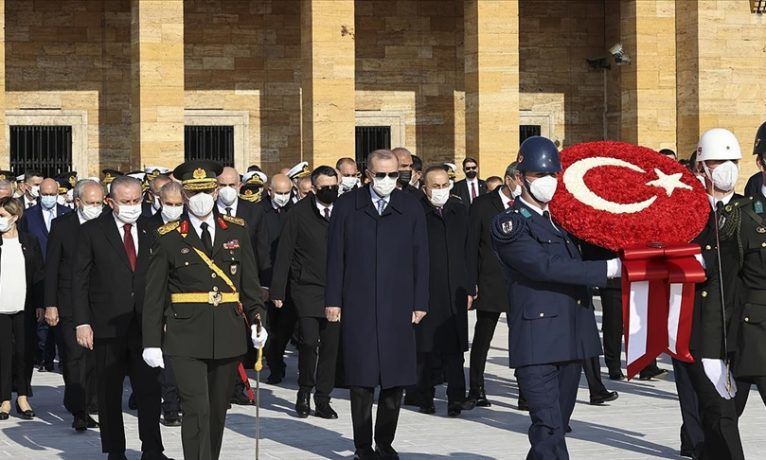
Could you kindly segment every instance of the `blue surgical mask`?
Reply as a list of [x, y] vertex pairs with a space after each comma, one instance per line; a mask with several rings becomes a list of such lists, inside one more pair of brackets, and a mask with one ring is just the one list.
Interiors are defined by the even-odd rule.
[[40, 197], [40, 202], [43, 208], [47, 210], [53, 209], [57, 203], [57, 196], [45, 195]]

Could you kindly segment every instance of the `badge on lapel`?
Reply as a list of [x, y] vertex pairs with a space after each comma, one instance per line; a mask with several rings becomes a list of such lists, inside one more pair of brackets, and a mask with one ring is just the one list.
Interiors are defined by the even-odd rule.
[[240, 242], [236, 239], [224, 243], [223, 245], [224, 249], [229, 250], [231, 250], [236, 249], [240, 247], [239, 243]]
[[232, 276], [236, 275], [238, 270], [238, 263], [232, 263], [230, 266], [230, 272]]

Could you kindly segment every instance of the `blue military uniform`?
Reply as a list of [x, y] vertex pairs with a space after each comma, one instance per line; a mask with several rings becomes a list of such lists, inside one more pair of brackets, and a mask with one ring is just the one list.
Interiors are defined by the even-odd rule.
[[[568, 455], [564, 438], [565, 431], [574, 407], [583, 360], [601, 354], [601, 348], [593, 309], [591, 303], [590, 286], [605, 286], [607, 279], [607, 261], [583, 261], [570, 236], [545, 213], [525, 203], [523, 199], [517, 199], [512, 207], [496, 217], [491, 228], [494, 247], [509, 280], [510, 366], [514, 368], [520, 390], [526, 397], [532, 421], [529, 431], [530, 449], [527, 459], [567, 459]], [[542, 168], [528, 170], [547, 172]]]

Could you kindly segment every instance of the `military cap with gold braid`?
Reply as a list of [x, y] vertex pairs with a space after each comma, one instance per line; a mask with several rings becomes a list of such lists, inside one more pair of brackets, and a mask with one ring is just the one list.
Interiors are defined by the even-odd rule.
[[300, 179], [306, 177], [310, 176], [311, 172], [308, 162], [304, 161], [294, 166], [287, 172], [287, 176], [292, 180]]
[[192, 160], [183, 163], [174, 169], [173, 175], [176, 179], [181, 181], [183, 188], [189, 191], [205, 191], [217, 188], [217, 177], [223, 172], [223, 167], [220, 163], [209, 160]]
[[103, 171], [102, 169], [103, 176], [102, 183], [106, 185], [106, 184], [110, 184], [116, 177], [124, 175], [125, 174], [115, 169], [104, 169]]
[[66, 193], [76, 185], [77, 181], [77, 172], [71, 171], [72, 172], [65, 173], [58, 175], [55, 179], [58, 184], [58, 193], [61, 194]]
[[0, 170], [0, 180], [4, 180], [13, 182], [17, 179], [13, 173], [13, 172], [5, 170]]

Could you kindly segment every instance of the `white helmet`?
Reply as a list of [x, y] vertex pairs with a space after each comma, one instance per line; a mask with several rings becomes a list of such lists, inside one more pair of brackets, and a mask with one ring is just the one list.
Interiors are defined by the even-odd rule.
[[739, 143], [735, 136], [731, 131], [721, 128], [716, 128], [706, 131], [701, 137], [698, 144], [696, 162], [712, 160], [738, 160], [742, 159], [742, 155]]

